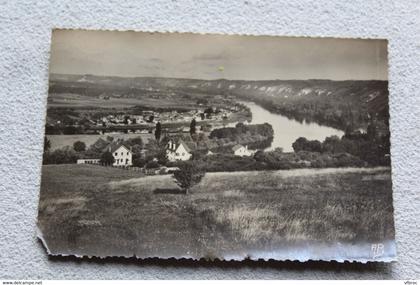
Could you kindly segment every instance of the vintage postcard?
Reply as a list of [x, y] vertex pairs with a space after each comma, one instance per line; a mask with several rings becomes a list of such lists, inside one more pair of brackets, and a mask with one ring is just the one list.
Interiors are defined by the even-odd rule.
[[39, 236], [50, 255], [180, 258], [236, 260], [251, 259], [349, 261], [392, 261], [396, 257], [392, 196], [388, 100], [387, 41], [378, 39], [348, 39], [226, 35], [70, 30], [53, 30], [38, 221]]

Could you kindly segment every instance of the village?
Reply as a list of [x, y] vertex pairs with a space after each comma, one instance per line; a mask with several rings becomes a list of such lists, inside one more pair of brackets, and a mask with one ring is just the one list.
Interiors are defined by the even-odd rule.
[[[259, 142], [272, 139], [266, 136], [258, 135], [258, 127], [249, 126], [252, 130], [252, 136], [247, 128], [249, 123], [252, 119], [252, 114], [247, 106], [232, 99], [226, 100], [216, 98], [211, 102], [203, 100], [196, 102], [195, 107], [187, 109], [166, 109], [139, 107], [126, 110], [110, 110], [96, 114], [92, 112], [80, 113], [70, 121], [64, 121], [65, 114], [59, 114], [57, 121], [50, 120], [50, 125], [45, 129], [48, 135], [48, 127], [62, 128], [65, 132], [58, 132], [59, 136], [66, 135], [79, 134], [80, 140], [73, 143], [69, 141], [64, 148], [53, 151], [46, 150], [44, 154], [44, 163], [49, 164], [69, 163], [98, 165], [140, 171], [146, 175], [165, 174], [177, 170], [177, 163], [192, 160], [198, 156], [212, 156], [221, 153], [241, 157], [252, 157], [255, 153]], [[93, 136], [101, 136], [93, 143], [88, 143]], [[215, 135], [219, 130], [227, 131], [227, 134]], [[65, 133], [70, 127], [74, 131], [70, 133]], [[80, 149], [75, 144], [82, 145]]]
[[[156, 157], [152, 161], [156, 163], [154, 167], [148, 168], [146, 164], [143, 168], [133, 167], [133, 153], [131, 147], [124, 146], [124, 143], [119, 143], [116, 145], [104, 147], [104, 152], [109, 152], [113, 155], [113, 160], [112, 164], [105, 164], [101, 158], [85, 158], [77, 159], [77, 164], [90, 164], [117, 167], [141, 171], [147, 175], [152, 175], [172, 173], [180, 168], [177, 167], [163, 166], [157, 164], [158, 160]], [[193, 155], [191, 150], [181, 138], [179, 141], [170, 140], [166, 146], [166, 157], [169, 162], [187, 161], [191, 159]], [[249, 147], [238, 144], [231, 148], [231, 150], [233, 155], [241, 157], [251, 156], [256, 152], [247, 148]], [[213, 155], [214, 153], [209, 150], [205, 155]]]
[[159, 122], [163, 124], [168, 123], [189, 123], [193, 118], [197, 121], [216, 123], [226, 121], [236, 112], [240, 111], [241, 105], [235, 105], [229, 108], [210, 107], [206, 108], [198, 108], [193, 110], [182, 112], [175, 110], [161, 112], [150, 110], [141, 111], [140, 114], [111, 114], [102, 117], [95, 121], [96, 125], [105, 127], [110, 126], [139, 125], [154, 125], [154, 123]]
[[[95, 148], [100, 157], [86, 157], [78, 158], [76, 164], [90, 164], [116, 167], [140, 171], [147, 175], [151, 175], [172, 173], [178, 169], [177, 162], [181, 162], [191, 160], [197, 148], [187, 136], [181, 136], [177, 135], [166, 135], [160, 140], [160, 144], [155, 142], [156, 146], [160, 148], [160, 150], [153, 152], [157, 155], [151, 158], [147, 147], [141, 148], [138, 153], [134, 153], [132, 144], [123, 140], [110, 140], [98, 139], [91, 148]], [[255, 154], [256, 150], [249, 149], [248, 145], [236, 144], [234, 146], [228, 147], [227, 152], [235, 156], [242, 157], [249, 157]], [[141, 159], [147, 161], [141, 168], [133, 164], [133, 156], [139, 155]], [[209, 149], [201, 150], [202, 155], [210, 156], [218, 154]], [[195, 135], [199, 134], [206, 135], [202, 130], [197, 130]], [[162, 149], [164, 156], [163, 161], [168, 163], [162, 163]], [[159, 132], [155, 130], [155, 135]], [[226, 147], [223, 152], [226, 153]], [[149, 157], [148, 162], [146, 158]]]
[[128, 134], [144, 134], [153, 133], [156, 124], [160, 123], [165, 132], [171, 133], [188, 132], [190, 121], [195, 120], [200, 127], [200, 129], [208, 132], [217, 127], [223, 127], [239, 122], [247, 123], [252, 117], [250, 110], [244, 105], [228, 99], [228, 101], [220, 99], [210, 103], [204, 100], [206, 104], [199, 102], [191, 106], [175, 109], [167, 108], [140, 106], [133, 106], [129, 108], [111, 109], [103, 109], [93, 108], [77, 110], [73, 109], [55, 108], [50, 108], [47, 115], [46, 134], [51, 135], [94, 134], [103, 134], [117, 132]]

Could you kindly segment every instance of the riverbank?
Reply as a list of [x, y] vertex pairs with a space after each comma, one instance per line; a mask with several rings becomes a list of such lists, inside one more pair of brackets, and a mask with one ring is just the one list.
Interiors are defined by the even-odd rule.
[[322, 142], [327, 137], [332, 136], [336, 136], [340, 137], [344, 135], [344, 131], [335, 128], [324, 126], [314, 123], [299, 122], [295, 120], [287, 118], [286, 116], [271, 112], [254, 102], [246, 101], [239, 101], [239, 103], [246, 105], [251, 110], [252, 116], [251, 124], [258, 124], [269, 123], [273, 128], [274, 132], [273, 141], [270, 147], [265, 150], [269, 151], [278, 148], [282, 148], [284, 152], [293, 152], [292, 144], [300, 137], [304, 137], [310, 140], [318, 140]]

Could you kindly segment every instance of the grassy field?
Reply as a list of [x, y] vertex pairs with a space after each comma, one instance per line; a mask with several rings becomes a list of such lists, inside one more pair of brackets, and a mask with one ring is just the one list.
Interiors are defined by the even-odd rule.
[[366, 169], [317, 169], [253, 172], [207, 173], [201, 183], [191, 189], [191, 193], [187, 195], [181, 194], [169, 175], [143, 177], [137, 172], [97, 166], [77, 165], [43, 165], [38, 224], [52, 254], [72, 254], [102, 256], [151, 256], [168, 257], [172, 256], [213, 257], [232, 252], [246, 254], [251, 249], [269, 250], [313, 242], [335, 243], [379, 242], [394, 239], [391, 181], [389, 168]]
[[100, 138], [105, 139], [109, 136], [114, 137], [114, 139], [121, 139], [128, 140], [126, 139], [141, 137], [144, 144], [146, 144], [150, 138], [152, 138], [155, 136], [152, 134], [135, 134], [113, 133], [107, 133], [103, 135], [78, 134], [72, 135], [46, 135], [49, 140], [50, 140], [51, 144], [51, 151], [68, 146], [72, 147], [75, 141], [81, 141], [86, 144], [87, 148], [96, 142]]
[[89, 107], [100, 108], [112, 108], [110, 109], [128, 108], [136, 106], [143, 106], [153, 108], [170, 108], [195, 109], [196, 107], [195, 100], [187, 99], [177, 96], [168, 96], [164, 98], [156, 99], [152, 98], [149, 96], [141, 96], [137, 98], [128, 98], [124, 97], [120, 98], [112, 97], [108, 100], [100, 99], [98, 97], [67, 93], [50, 93], [48, 100], [48, 107], [52, 107], [83, 108]]

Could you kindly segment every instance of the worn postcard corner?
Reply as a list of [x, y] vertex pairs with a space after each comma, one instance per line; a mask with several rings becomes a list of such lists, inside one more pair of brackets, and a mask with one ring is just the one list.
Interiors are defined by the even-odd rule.
[[236, 260], [261, 260], [387, 262], [395, 260], [396, 255], [392, 195], [389, 130], [387, 59], [387, 41], [378, 39], [348, 39], [135, 32], [74, 30], [53, 30], [52, 37], [42, 174], [38, 218], [38, 235], [48, 254], [57, 256], [96, 257], [174, 258]]

